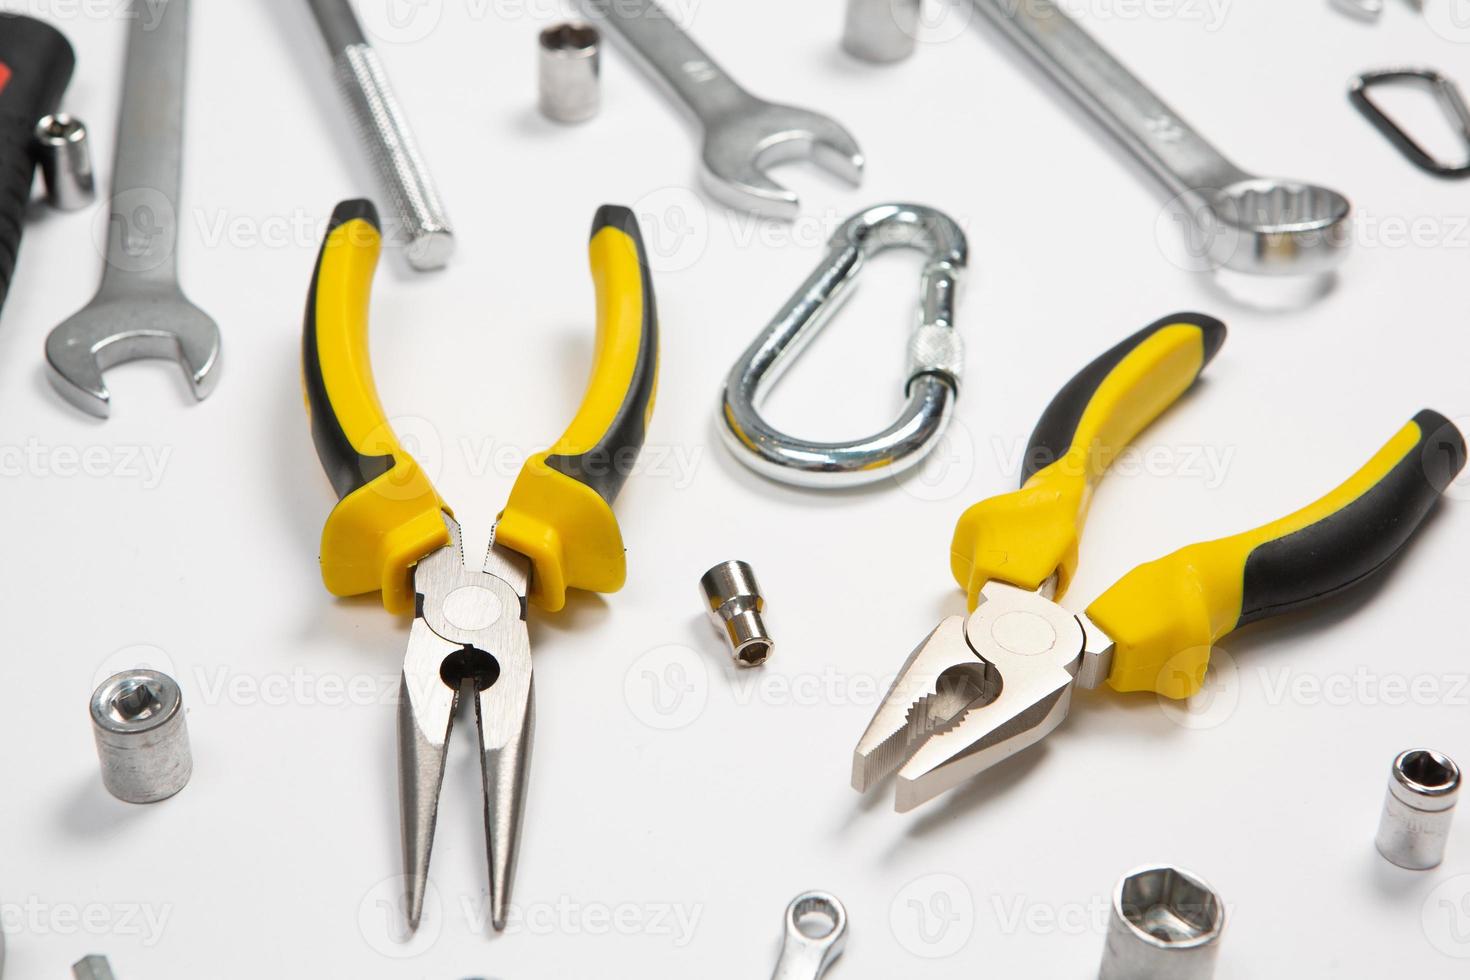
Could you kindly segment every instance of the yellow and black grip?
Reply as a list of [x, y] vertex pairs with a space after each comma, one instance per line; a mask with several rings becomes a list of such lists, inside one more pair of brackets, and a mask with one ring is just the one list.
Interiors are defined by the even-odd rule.
[[591, 377], [579, 409], [563, 434], [547, 451], [530, 458], [522, 467], [496, 528], [496, 541], [529, 557], [533, 565], [531, 601], [553, 612], [563, 606], [568, 587], [601, 592], [618, 591], [626, 579], [625, 547], [611, 505], [631, 473], [644, 444], [656, 393], [658, 362], [658, 322], [649, 265], [635, 215], [626, 207], [605, 204], [594, 216], [588, 252], [596, 291], [597, 328]]
[[1116, 645], [1108, 684], [1119, 691], [1150, 690], [1175, 699], [1191, 696], [1202, 686], [1213, 644], [1240, 626], [1304, 607], [1364, 581], [1389, 562], [1405, 545], [1467, 461], [1464, 435], [1441, 414], [1427, 409], [1417, 414], [1362, 469], [1320, 500], [1280, 520], [1236, 536], [1190, 546], [1133, 570], [1093, 603], [1086, 614]]
[[26, 211], [30, 200], [36, 161], [33, 145], [36, 128], [42, 118], [55, 111], [72, 76], [75, 64], [74, 52], [66, 37], [47, 23], [21, 14], [0, 13], [0, 306], [4, 303], [15, 269]]
[[974, 608], [984, 583], [994, 580], [1036, 591], [1055, 576], [1057, 596], [1065, 592], [1077, 567], [1080, 536], [1094, 487], [1127, 444], [1192, 386], [1223, 344], [1227, 333], [1224, 323], [1203, 314], [1183, 313], [1158, 320], [1105, 352], [1070, 380], [1056, 395], [1039, 420], [1024, 458], [1021, 489], [974, 504], [958, 520], [951, 547], [951, 570]]
[[316, 453], [339, 500], [323, 527], [320, 556], [324, 584], [334, 595], [345, 596], [381, 592], [385, 608], [406, 615], [414, 611], [413, 564], [450, 541], [441, 513], [448, 510], [421, 468], [400, 443], [378, 398], [369, 357], [368, 315], [372, 281], [383, 242], [377, 210], [369, 200], [342, 201], [333, 212], [317, 262], [306, 307], [303, 336], [303, 383]]

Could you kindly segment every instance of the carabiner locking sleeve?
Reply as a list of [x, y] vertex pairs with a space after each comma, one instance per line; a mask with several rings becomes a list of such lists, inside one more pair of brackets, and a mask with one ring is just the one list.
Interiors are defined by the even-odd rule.
[[[954, 326], [956, 292], [967, 261], [967, 243], [963, 231], [950, 217], [932, 208], [911, 204], [886, 204], [869, 208], [848, 219], [829, 240], [827, 258], [810, 276], [733, 366], [724, 389], [720, 428], [733, 455], [757, 472], [784, 483], [821, 488], [856, 486], [895, 475], [917, 464], [943, 437], [956, 400], [963, 363], [963, 343]], [[827, 323], [870, 256], [895, 246], [925, 250], [929, 258], [922, 273], [920, 310], [908, 344], [907, 403], [893, 424], [875, 435], [844, 442], [814, 442], [783, 433], [766, 422], [757, 408], [785, 368]]]

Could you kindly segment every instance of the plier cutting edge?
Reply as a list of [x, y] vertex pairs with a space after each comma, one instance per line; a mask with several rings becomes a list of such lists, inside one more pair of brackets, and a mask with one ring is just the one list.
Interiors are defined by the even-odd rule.
[[339, 597], [379, 592], [388, 611], [413, 617], [403, 668], [398, 715], [398, 765], [408, 924], [416, 930], [421, 916], [450, 729], [460, 697], [473, 697], [481, 747], [492, 924], [504, 929], [523, 810], [533, 725], [533, 683], [527, 620], [528, 602], [550, 612], [563, 608], [568, 587], [610, 593], [622, 587], [626, 574], [624, 543], [611, 506], [644, 442], [656, 388], [658, 337], [655, 304], [643, 244], [631, 210], [605, 205], [595, 215], [589, 248], [598, 315], [595, 358], [589, 386], [573, 421], [552, 448], [525, 461], [495, 526], [484, 567], [464, 563], [459, 525], [415, 460], [402, 448], [380, 403], [369, 362], [368, 309], [372, 278], [381, 248], [380, 222], [372, 202], [352, 199], [337, 206], [319, 256], [306, 311], [303, 346], [304, 384], [316, 452], [339, 499], [323, 529], [320, 559], [325, 587]]
[[1182, 314], [1158, 321], [1109, 350], [1076, 375], [1047, 407], [1029, 443], [1020, 490], [974, 504], [959, 520], [951, 547], [951, 570], [969, 598], [970, 615], [948, 617], [911, 653], [854, 752], [852, 783], [860, 793], [897, 770], [896, 809], [908, 811], [1038, 742], [1066, 719], [1074, 689], [1107, 685], [1120, 692], [1150, 691], [1176, 700], [1194, 695], [1203, 684], [1213, 644], [1239, 627], [1309, 605], [1356, 584], [1380, 570], [1408, 541], [1467, 461], [1464, 435], [1440, 413], [1422, 410], [1348, 480], [1313, 504], [1253, 531], [1187, 547], [1131, 571], [1078, 615], [1057, 604], [1077, 568], [1080, 533], [1093, 492], [1109, 465], [1144, 428], [1188, 390], [1225, 341], [1225, 324], [1204, 315]]

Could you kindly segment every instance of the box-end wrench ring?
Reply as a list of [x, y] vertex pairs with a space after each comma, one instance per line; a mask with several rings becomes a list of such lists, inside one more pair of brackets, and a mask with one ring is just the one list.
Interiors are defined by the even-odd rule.
[[[835, 896], [824, 892], [814, 891], [797, 896], [788, 906], [784, 918], [785, 930], [781, 953], [771, 980], [819, 980], [844, 950], [847, 939], [847, 916], [845, 908]], [[828, 927], [825, 932], [803, 929], [803, 919], [822, 919]]]

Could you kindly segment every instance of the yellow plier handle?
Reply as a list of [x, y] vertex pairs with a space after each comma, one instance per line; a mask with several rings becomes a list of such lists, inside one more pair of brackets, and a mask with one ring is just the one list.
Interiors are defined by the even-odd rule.
[[[422, 470], [397, 439], [377, 395], [368, 354], [368, 309], [372, 278], [382, 245], [377, 209], [367, 200], [352, 200], [336, 207], [316, 267], [306, 312], [303, 346], [304, 389], [318, 456], [339, 499], [322, 532], [321, 563], [324, 583], [332, 594], [347, 596], [380, 591], [385, 608], [402, 614], [414, 611], [413, 564], [449, 541], [441, 513], [449, 511]], [[590, 254], [597, 295], [597, 337], [592, 379], [574, 421], [550, 451], [532, 457], [522, 468], [497, 527], [497, 542], [527, 555], [533, 563], [531, 600], [549, 610], [561, 608], [568, 587], [615, 592], [625, 581], [625, 548], [611, 506], [642, 446], [653, 403], [657, 369], [657, 322], [651, 284], [635, 217], [625, 208], [605, 205], [594, 218]]]
[[1210, 542], [1192, 545], [1130, 571], [1087, 609], [1087, 615], [1115, 644], [1108, 684], [1118, 691], [1150, 690], [1176, 699], [1191, 696], [1203, 685], [1212, 645], [1239, 627], [1309, 605], [1359, 583], [1387, 564], [1407, 543], [1466, 462], [1466, 444], [1460, 431], [1440, 413], [1424, 409], [1402, 428], [1356, 473], [1321, 499], [1285, 517], [1251, 531]]
[[643, 447], [656, 396], [658, 361], [658, 328], [654, 294], [647, 257], [634, 213], [626, 207], [604, 204], [594, 216], [589, 247], [591, 268], [596, 288], [597, 324], [593, 368], [583, 401], [565, 432], [547, 451], [530, 458], [520, 471], [496, 528], [496, 541], [529, 557], [533, 564], [531, 600], [549, 611], [561, 609], [569, 586], [603, 593], [620, 590], [626, 579], [625, 547], [611, 505], [627, 479]]
[[959, 518], [951, 548], [951, 570], [974, 608], [981, 588], [992, 579], [1034, 592], [1055, 577], [1057, 597], [1065, 592], [1077, 568], [1081, 532], [1095, 487], [1113, 461], [1138, 434], [1189, 389], [1224, 343], [1227, 328], [1220, 320], [1200, 314], [1182, 313], [1155, 321], [1098, 357], [1062, 387], [1044, 412], [1030, 440], [1023, 467], [1021, 490], [975, 503]]

